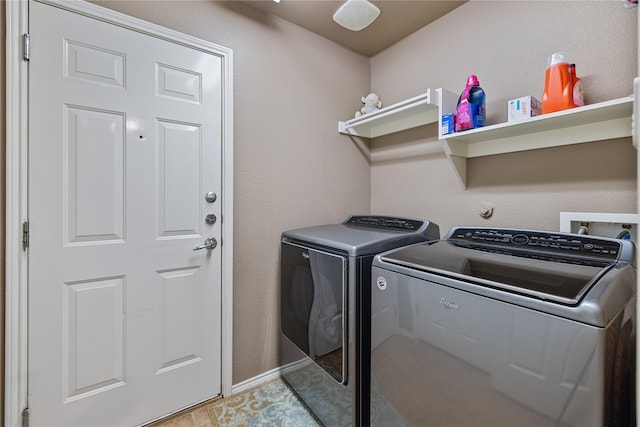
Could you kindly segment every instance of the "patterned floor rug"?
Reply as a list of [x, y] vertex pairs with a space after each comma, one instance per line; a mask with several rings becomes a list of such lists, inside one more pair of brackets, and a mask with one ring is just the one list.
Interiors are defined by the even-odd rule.
[[321, 427], [321, 423], [316, 420], [282, 379], [276, 379], [256, 387], [198, 407], [161, 422], [153, 425], [155, 427], [302, 427]]
[[267, 426], [296, 427], [300, 426], [315, 427], [320, 425], [290, 389], [283, 380], [278, 379], [254, 389], [237, 394], [213, 403], [209, 409], [209, 413], [214, 422], [214, 426], [260, 427]]

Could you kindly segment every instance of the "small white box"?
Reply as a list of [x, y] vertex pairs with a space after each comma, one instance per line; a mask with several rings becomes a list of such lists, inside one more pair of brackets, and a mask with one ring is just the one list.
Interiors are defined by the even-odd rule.
[[541, 114], [541, 104], [534, 96], [527, 96], [508, 101], [508, 122], [524, 120]]

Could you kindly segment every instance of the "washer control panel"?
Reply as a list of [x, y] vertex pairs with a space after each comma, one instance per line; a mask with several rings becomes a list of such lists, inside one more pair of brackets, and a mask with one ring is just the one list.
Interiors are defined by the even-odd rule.
[[621, 248], [621, 243], [614, 239], [599, 238], [567, 233], [556, 233], [528, 230], [504, 229], [470, 228], [455, 228], [447, 240], [452, 240], [470, 245], [482, 245], [493, 246], [516, 250], [520, 248], [524, 250], [537, 250], [547, 252], [581, 255], [616, 260]]

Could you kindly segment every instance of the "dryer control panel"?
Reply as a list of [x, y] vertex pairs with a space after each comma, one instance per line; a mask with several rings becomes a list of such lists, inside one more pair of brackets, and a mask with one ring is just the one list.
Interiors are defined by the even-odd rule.
[[366, 216], [357, 216], [355, 215], [348, 218], [343, 224], [352, 225], [396, 230], [401, 231], [418, 231], [425, 225], [425, 221], [412, 219], [395, 217], [370, 215]]

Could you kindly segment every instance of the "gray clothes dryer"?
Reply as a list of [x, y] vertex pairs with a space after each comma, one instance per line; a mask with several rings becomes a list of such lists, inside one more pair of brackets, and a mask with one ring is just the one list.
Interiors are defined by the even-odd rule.
[[626, 427], [635, 425], [635, 304], [636, 288], [635, 245], [630, 241], [530, 230], [473, 228], [454, 227], [441, 241], [409, 246], [375, 256], [372, 269], [371, 425], [415, 426], [442, 425], [545, 427]]
[[372, 258], [378, 253], [403, 246], [439, 238], [439, 227], [427, 220], [368, 215], [350, 217], [342, 223], [304, 228], [283, 232], [281, 243], [281, 337], [280, 355], [284, 378], [322, 423], [328, 426], [369, 426], [369, 403], [368, 399], [370, 335], [370, 291]]

